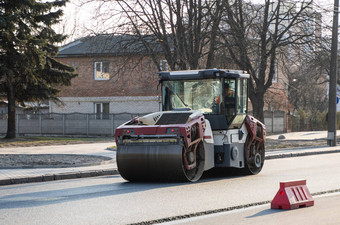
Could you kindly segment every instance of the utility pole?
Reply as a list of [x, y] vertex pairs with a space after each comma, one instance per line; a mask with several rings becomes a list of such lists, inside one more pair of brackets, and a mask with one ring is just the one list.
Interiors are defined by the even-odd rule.
[[330, 70], [329, 89], [329, 100], [328, 123], [328, 134], [327, 141], [329, 146], [336, 146], [336, 122], [337, 124], [336, 117], [336, 101], [337, 71], [337, 64], [338, 36], [338, 26], [339, 0], [334, 0], [333, 24], [332, 31], [332, 35], [331, 58]]

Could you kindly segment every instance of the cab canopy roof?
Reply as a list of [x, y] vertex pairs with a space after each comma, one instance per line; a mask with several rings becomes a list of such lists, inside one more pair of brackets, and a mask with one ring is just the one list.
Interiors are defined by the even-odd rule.
[[179, 71], [163, 72], [159, 72], [160, 78], [161, 81], [166, 80], [188, 80], [199, 79], [218, 78], [222, 77], [229, 78], [249, 78], [250, 76], [243, 71], [239, 70], [232, 70], [212, 69], [207, 69], [205, 70], [187, 70]]

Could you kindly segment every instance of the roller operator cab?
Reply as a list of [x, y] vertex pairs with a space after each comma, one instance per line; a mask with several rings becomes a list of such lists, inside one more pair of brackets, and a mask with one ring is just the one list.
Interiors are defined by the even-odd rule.
[[247, 115], [247, 105], [248, 101], [247, 86], [249, 75], [240, 71], [212, 69], [208, 70], [159, 72], [162, 96], [162, 111], [135, 118], [118, 127], [115, 131], [117, 147], [117, 166], [122, 177], [130, 181], [179, 181], [183, 180], [192, 181], [199, 180], [204, 171], [217, 167], [231, 167], [238, 168], [247, 174], [256, 174], [260, 172], [264, 163], [265, 148], [264, 144], [265, 136], [265, 126], [252, 116]]

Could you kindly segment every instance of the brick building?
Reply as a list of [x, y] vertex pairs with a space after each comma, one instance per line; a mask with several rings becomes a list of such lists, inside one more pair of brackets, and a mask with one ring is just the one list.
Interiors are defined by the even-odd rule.
[[62, 47], [57, 55], [57, 59], [66, 64], [74, 67], [78, 76], [72, 80], [72, 85], [67, 87], [62, 87], [59, 97], [63, 104], [56, 104], [50, 101], [50, 112], [55, 113], [93, 113], [100, 114], [129, 112], [134, 113], [146, 113], [155, 111], [159, 111], [159, 91], [157, 90], [158, 80], [158, 69], [151, 56], [147, 55], [142, 43], [133, 36], [124, 35], [124, 36], [98, 35], [79, 39]]

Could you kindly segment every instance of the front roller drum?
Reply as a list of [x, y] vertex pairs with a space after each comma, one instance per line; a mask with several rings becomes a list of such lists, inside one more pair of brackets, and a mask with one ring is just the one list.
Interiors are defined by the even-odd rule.
[[[125, 179], [131, 181], [197, 181], [202, 176], [204, 168], [204, 149], [203, 144], [201, 141], [198, 145], [194, 155], [196, 162], [196, 166], [193, 168], [188, 168], [185, 164], [189, 161], [193, 160], [192, 154], [186, 154], [183, 145], [179, 144], [165, 144], [159, 143], [137, 144], [126, 144], [117, 146], [117, 164], [120, 175]], [[190, 159], [183, 157], [190, 157]]]

